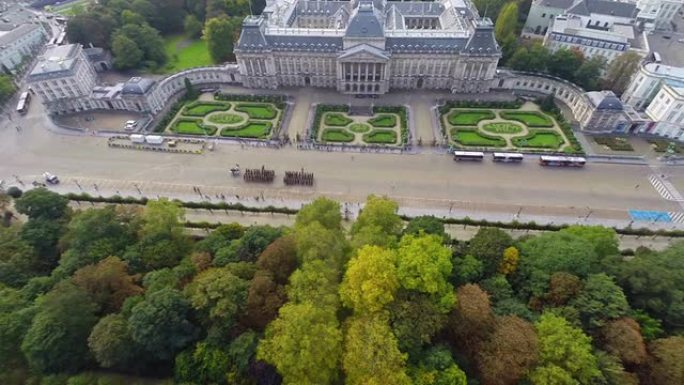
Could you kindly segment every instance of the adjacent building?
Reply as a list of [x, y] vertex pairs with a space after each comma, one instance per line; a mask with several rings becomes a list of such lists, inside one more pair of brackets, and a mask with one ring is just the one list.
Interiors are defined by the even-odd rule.
[[27, 63], [28, 59], [34, 56], [46, 41], [48, 34], [42, 23], [39, 20], [38, 16], [15, 4], [4, 4], [0, 9], [0, 73], [9, 73], [14, 74], [23, 65]]
[[684, 0], [637, 0], [636, 4], [639, 11], [637, 17], [640, 25], [645, 31], [658, 30], [672, 30], [672, 21], [684, 4]]
[[395, 89], [445, 89], [454, 92], [486, 92], [496, 73], [497, 64], [501, 55], [500, 48], [494, 38], [491, 20], [480, 18], [477, 10], [469, 0], [453, 0], [390, 2], [382, 0], [320, 1], [296, 0], [269, 0], [261, 16], [245, 18], [240, 38], [234, 49], [244, 87], [277, 89], [286, 86], [306, 86], [334, 88], [343, 93], [354, 94], [382, 94]]
[[584, 131], [593, 132], [601, 132], [624, 131], [624, 126], [629, 125], [630, 120], [625, 112], [625, 108], [621, 100], [611, 91], [593, 91], [584, 94], [588, 102], [588, 108], [576, 118]]
[[566, 14], [569, 9], [574, 5], [577, 0], [534, 0], [531, 5], [522, 33], [523, 37], [534, 37], [541, 38], [546, 35], [549, 28], [556, 16]]

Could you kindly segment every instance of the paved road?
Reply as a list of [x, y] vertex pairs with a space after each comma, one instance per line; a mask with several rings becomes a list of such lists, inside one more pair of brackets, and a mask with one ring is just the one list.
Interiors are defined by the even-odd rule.
[[[441, 216], [468, 216], [502, 220], [534, 220], [559, 223], [598, 223], [626, 225], [631, 221], [626, 210], [683, 211], [678, 202], [666, 200], [648, 181], [653, 173], [664, 173], [676, 183], [684, 179], [684, 167], [659, 168], [635, 165], [589, 164], [584, 170], [542, 168], [532, 158], [519, 165], [494, 164], [488, 160], [482, 163], [455, 163], [450, 157], [427, 150], [418, 154], [404, 155], [302, 151], [290, 147], [279, 150], [247, 147], [231, 144], [220, 144], [215, 151], [200, 155], [167, 154], [107, 148], [105, 139], [99, 137], [58, 135], [47, 130], [53, 126], [41, 113], [37, 102], [27, 117], [0, 122], [0, 179], [13, 184], [15, 174], [26, 183], [40, 178], [40, 174], [47, 170], [60, 176], [65, 181], [58, 191], [86, 191], [96, 194], [94, 183], [102, 194], [138, 195], [138, 189], [151, 196], [159, 195], [185, 199], [198, 199], [191, 187], [200, 186], [207, 195], [224, 194], [231, 199], [250, 197], [253, 204], [276, 204], [282, 206], [296, 206], [318, 195], [327, 195], [345, 202], [362, 202], [368, 194], [385, 194], [397, 199], [407, 214], [434, 213]], [[272, 185], [253, 185], [228, 176], [227, 169], [237, 163], [246, 168], [265, 166], [276, 170], [278, 181]], [[283, 171], [303, 168], [316, 174], [316, 185], [312, 188], [287, 188], [282, 183]], [[23, 130], [15, 131], [15, 122], [20, 122]], [[299, 93], [307, 98], [312, 99], [311, 93]], [[420, 108], [429, 108], [427, 103], [419, 103]], [[264, 197], [257, 202], [253, 197]]]

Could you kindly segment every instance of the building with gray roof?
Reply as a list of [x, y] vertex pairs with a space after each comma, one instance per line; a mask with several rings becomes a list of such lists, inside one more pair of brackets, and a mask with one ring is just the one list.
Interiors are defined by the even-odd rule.
[[47, 39], [47, 31], [40, 22], [38, 17], [31, 12], [16, 4], [0, 7], [0, 73], [14, 73], [28, 62], [29, 58], [35, 55], [40, 48]]
[[334, 88], [343, 93], [356, 94], [381, 94], [393, 89], [448, 89], [454, 92], [486, 92], [495, 74], [501, 50], [495, 40], [491, 21], [481, 18], [470, 0], [437, 0], [433, 2], [408, 1], [396, 2], [381, 0], [323, 1], [295, 0], [269, 0], [261, 16], [245, 18], [235, 52], [243, 84], [248, 87], [273, 89], [284, 86], [308, 86]]

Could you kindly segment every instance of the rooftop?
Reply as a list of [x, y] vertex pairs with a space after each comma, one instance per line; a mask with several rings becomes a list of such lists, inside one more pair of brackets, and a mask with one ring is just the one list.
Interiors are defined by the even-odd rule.
[[650, 52], [658, 52], [660, 55], [662, 60], [662, 64], [678, 67], [684, 67], [684, 43], [680, 43], [678, 40], [684, 38], [681, 34], [677, 34], [672, 32], [655, 32], [646, 35]]
[[24, 24], [16, 27], [6, 24], [4, 25], [0, 25], [0, 47], [13, 43], [14, 41], [32, 31], [41, 28], [37, 25], [33, 24]]
[[634, 26], [621, 24], [613, 24], [610, 29], [604, 30], [592, 28], [587, 28], [581, 17], [573, 15], [559, 16], [554, 19], [552, 27], [553, 32], [584, 37], [588, 38], [604, 40], [614, 42], [626, 43], [630, 40], [633, 40], [637, 35], [634, 30]]
[[33, 77], [66, 71], [72, 68], [78, 58], [79, 46], [76, 44], [68, 44], [70, 45], [54, 46], [50, 46], [38, 60], [38, 61], [29, 75], [29, 77]]
[[122, 90], [122, 94], [128, 94], [143, 95], [153, 86], [154, 82], [153, 80], [139, 77], [133, 77], [124, 84]]
[[576, 0], [539, 0], [538, 4], [546, 7], [563, 9], [567, 10], [569, 8], [574, 4]]
[[684, 67], [679, 67], [669, 66], [664, 64], [654, 63], [648, 63], [643, 66], [646, 70], [652, 73], [675, 80], [680, 80], [684, 81]]
[[593, 106], [598, 110], [612, 110], [619, 111], [623, 110], [623, 105], [619, 98], [611, 91], [595, 91], [591, 92], [588, 92], [585, 94], [589, 99]]
[[568, 11], [569, 14], [573, 14], [587, 16], [594, 14], [607, 15], [628, 18], [632, 18], [636, 16], [637, 12], [636, 4], [632, 3], [604, 0], [581, 0], [570, 9]]

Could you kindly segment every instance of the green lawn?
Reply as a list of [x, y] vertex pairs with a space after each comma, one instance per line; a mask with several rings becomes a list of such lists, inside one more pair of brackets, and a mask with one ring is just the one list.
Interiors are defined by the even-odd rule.
[[247, 138], [264, 139], [268, 138], [271, 132], [272, 126], [271, 122], [249, 122], [248, 124], [242, 127], [235, 129], [228, 128], [224, 128], [221, 132], [221, 136], [228, 137], [238, 137]]
[[213, 62], [210, 56], [206, 42], [200, 39], [189, 39], [184, 35], [169, 35], [164, 38], [165, 42], [164, 48], [167, 56], [167, 62], [163, 69], [163, 73], [175, 73], [189, 68], [213, 65]]
[[373, 144], [395, 144], [397, 140], [397, 135], [395, 131], [387, 130], [375, 130], [370, 133], [364, 135], [363, 139], [366, 143]]
[[74, 16], [84, 12], [93, 0], [77, 0], [67, 3], [58, 5], [50, 6], [46, 6], [45, 9], [50, 12], [58, 14], [64, 16]]
[[523, 137], [513, 139], [513, 144], [518, 147], [531, 147], [540, 148], [557, 149], [565, 142], [560, 135], [551, 131], [534, 131]]
[[517, 124], [505, 122], [498, 123], [488, 123], [483, 125], [482, 128], [483, 130], [491, 133], [500, 134], [512, 134], [522, 132], [523, 128]]
[[185, 107], [182, 113], [183, 115], [192, 116], [204, 116], [212, 112], [219, 111], [225, 111], [230, 109], [230, 104], [226, 103], [212, 102], [193, 102]]
[[201, 120], [179, 119], [174, 125], [172, 129], [175, 132], [179, 134], [196, 135], [212, 135], [216, 132], [217, 128], [212, 126], [201, 126]]
[[322, 136], [322, 140], [328, 142], [349, 142], [354, 141], [355, 135], [344, 129], [334, 128], [328, 128], [323, 131]]
[[276, 117], [277, 113], [274, 107], [270, 104], [243, 104], [245, 103], [236, 105], [235, 111], [247, 113], [251, 119], [272, 119]]
[[371, 130], [371, 128], [368, 124], [362, 123], [354, 123], [350, 125], [349, 125], [348, 129], [353, 132], [356, 133], [365, 133]]
[[239, 123], [245, 120], [242, 116], [236, 114], [230, 113], [217, 113], [211, 115], [207, 118], [210, 122], [220, 124], [230, 124], [228, 125]]
[[534, 111], [501, 111], [500, 116], [504, 119], [518, 121], [525, 124], [529, 127], [553, 127], [553, 121], [547, 116], [541, 113]]
[[341, 113], [327, 113], [324, 118], [324, 124], [331, 126], [338, 126], [342, 127], [347, 125], [353, 121]]
[[396, 124], [396, 116], [394, 115], [389, 115], [385, 114], [383, 115], [379, 115], [375, 117], [368, 120], [368, 123], [375, 127], [394, 127]]
[[473, 129], [454, 128], [451, 132], [452, 140], [464, 146], [493, 147], [502, 147], [506, 146], [506, 142], [503, 138], [484, 135]]
[[488, 119], [494, 119], [495, 115], [493, 111], [487, 110], [464, 110], [460, 111], [456, 110], [451, 112], [447, 116], [447, 121], [452, 125], [477, 125], [480, 121]]

